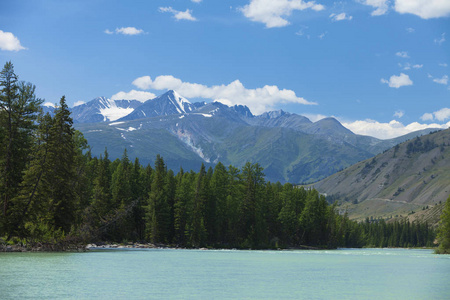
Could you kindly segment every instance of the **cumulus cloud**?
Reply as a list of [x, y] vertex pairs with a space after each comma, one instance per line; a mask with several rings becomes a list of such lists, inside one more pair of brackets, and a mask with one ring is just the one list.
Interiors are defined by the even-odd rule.
[[18, 38], [15, 36], [10, 32], [5, 32], [1, 30], [0, 31], [0, 48], [1, 50], [12, 51], [16, 51], [25, 50], [26, 48], [22, 46]]
[[448, 75], [445, 75], [441, 78], [435, 78], [434, 77], [433, 82], [435, 82], [439, 84], [447, 85], [448, 83]]
[[447, 63], [439, 63], [439, 66], [443, 67], [447, 67], [448, 66]]
[[411, 27], [408, 27], [407, 29], [406, 27], [406, 31], [409, 33], [414, 33], [415, 31], [415, 29]]
[[440, 38], [438, 38], [434, 39], [434, 43], [438, 45], [440, 45], [446, 41], [445, 36], [446, 33], [442, 33]]
[[394, 8], [397, 12], [402, 14], [407, 13], [416, 15], [424, 19], [436, 18], [450, 16], [450, 1], [444, 0], [395, 0], [395, 4]]
[[329, 16], [332, 20], [333, 21], [340, 21], [347, 20], [351, 20], [354, 18], [351, 16], [347, 16], [346, 13], [334, 14], [334, 13]]
[[85, 102], [83, 101], [78, 101], [74, 103], [73, 107], [79, 106], [85, 104]]
[[43, 106], [56, 108], [56, 104], [55, 104], [51, 102], [45, 102], [43, 105]]
[[399, 76], [393, 75], [391, 76], [389, 80], [383, 79], [381, 79], [381, 82], [389, 85], [389, 87], [394, 88], [400, 88], [398, 87], [413, 85], [413, 83], [409, 76], [403, 73], [402, 72]]
[[393, 120], [388, 123], [383, 123], [373, 120], [368, 119], [366, 120], [359, 120], [352, 122], [342, 122], [342, 125], [349, 129], [356, 134], [372, 136], [381, 139], [388, 139], [393, 138], [407, 134], [412, 132], [429, 128], [446, 129], [450, 127], [450, 122], [443, 124], [423, 124], [415, 122], [405, 125], [398, 121]]
[[192, 15], [192, 10], [186, 9], [186, 11], [180, 11], [176, 10], [171, 7], [159, 7], [159, 11], [163, 13], [168, 12], [168, 13], [172, 13], [174, 18], [177, 20], [183, 20], [194, 21], [198, 20]]
[[396, 56], [403, 58], [410, 58], [407, 52], [405, 51], [400, 51], [402, 52], [398, 52], [397, 51]]
[[111, 31], [108, 29], [107, 28], [104, 32], [107, 34], [111, 35], [115, 33], [115, 34], [132, 35], [137, 35], [146, 33], [143, 31], [145, 30], [134, 28], [136, 27], [123, 27], [119, 28], [116, 28], [115, 31]]
[[438, 111], [436, 111], [432, 113], [426, 113], [420, 118], [424, 121], [430, 121], [437, 120], [442, 122], [447, 120], [450, 119], [450, 108], [443, 108]]
[[376, 9], [370, 14], [373, 16], [378, 16], [386, 14], [389, 8], [389, 1], [387, 0], [359, 0], [359, 2], [365, 5], [371, 6], [372, 7]]
[[155, 99], [156, 95], [150, 92], [132, 90], [128, 92], [125, 92], [122, 91], [115, 94], [110, 98], [113, 100], [137, 100], [143, 102], [144, 102], [150, 99]]
[[246, 88], [238, 79], [226, 85], [221, 85], [207, 86], [202, 84], [185, 82], [170, 75], [157, 76], [153, 81], [150, 76], [145, 76], [137, 78], [132, 84], [141, 89], [145, 90], [149, 89], [160, 90], [175, 90], [184, 96], [190, 98], [203, 98], [221, 102], [228, 105], [233, 105], [238, 104], [247, 105], [253, 113], [260, 114], [266, 111], [273, 109], [276, 104], [281, 103], [294, 103], [308, 105], [314, 105], [318, 103], [308, 101], [301, 97], [296, 96], [295, 91], [284, 89], [280, 89], [276, 86], [272, 85], [266, 85], [260, 88], [250, 89]]
[[199, 3], [203, 1], [201, 0], [190, 0], [195, 3]]
[[311, 9], [315, 11], [320, 11], [326, 8], [323, 5], [314, 3], [316, 1], [290, 0], [279, 0], [275, 1], [271, 0], [251, 0], [250, 3], [238, 9], [244, 14], [244, 16], [255, 22], [265, 23], [266, 28], [283, 27], [290, 24], [286, 18], [290, 16], [294, 10], [302, 11], [307, 9]]

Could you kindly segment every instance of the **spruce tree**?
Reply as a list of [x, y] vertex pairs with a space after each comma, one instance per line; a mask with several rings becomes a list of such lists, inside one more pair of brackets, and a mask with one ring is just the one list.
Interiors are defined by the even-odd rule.
[[450, 254], [450, 196], [446, 201], [444, 208], [442, 212], [438, 230], [438, 234], [437, 238], [439, 242], [439, 247], [436, 252], [440, 254]]
[[0, 204], [1, 208], [0, 229], [0, 234], [11, 231], [10, 209], [11, 203], [11, 199], [17, 195], [20, 184], [23, 178], [23, 173], [30, 159], [30, 154], [33, 143], [34, 133], [38, 127], [36, 122], [42, 100], [35, 97], [35, 86], [29, 83], [19, 82], [18, 77], [14, 72], [14, 68], [11, 62], [7, 62], [0, 74], [0, 184]]

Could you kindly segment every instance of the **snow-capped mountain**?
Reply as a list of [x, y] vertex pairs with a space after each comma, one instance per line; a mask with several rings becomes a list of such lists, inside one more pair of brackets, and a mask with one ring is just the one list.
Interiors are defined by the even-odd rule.
[[122, 117], [119, 121], [133, 120], [152, 117], [159, 116], [164, 116], [188, 113], [206, 104], [203, 102], [193, 104], [173, 90], [169, 90], [169, 91], [151, 100], [146, 101], [132, 112], [127, 115]]
[[76, 106], [71, 109], [74, 122], [79, 123], [87, 123], [102, 122], [115, 121], [133, 112], [135, 109], [143, 104], [142, 102], [135, 100], [114, 100], [108, 99], [104, 97], [98, 97], [82, 105]]
[[143, 103], [129, 100], [113, 101], [103, 98], [97, 98], [86, 104], [73, 108], [73, 118], [77, 121], [76, 128], [82, 132], [92, 148], [92, 155], [101, 155], [106, 147], [111, 158], [120, 158], [126, 148], [130, 158], [138, 157], [142, 163], [151, 163], [159, 153], [164, 158], [169, 168], [177, 170], [182, 166], [185, 170], [196, 169], [203, 163], [211, 167], [220, 162], [240, 167], [247, 162], [258, 162], [265, 170], [266, 178], [271, 181], [292, 182], [309, 182], [319, 180], [355, 163], [391, 147], [411, 136], [388, 140], [380, 140], [372, 137], [356, 135], [344, 127], [336, 119], [328, 118], [313, 123], [306, 117], [280, 110], [254, 116], [248, 108], [242, 105], [228, 106], [220, 102], [204, 103], [206, 102], [191, 103], [174, 91], [169, 91], [156, 98]]
[[42, 107], [42, 111], [44, 114], [49, 113], [51, 115], [53, 115], [55, 109], [55, 105], [53, 103], [47, 102], [48, 103], [44, 103], [41, 107]]

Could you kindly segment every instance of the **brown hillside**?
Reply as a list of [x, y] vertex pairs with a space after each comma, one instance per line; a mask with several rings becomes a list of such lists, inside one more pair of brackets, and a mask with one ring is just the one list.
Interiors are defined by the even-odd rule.
[[[422, 136], [398, 145], [371, 159], [363, 161], [312, 185], [316, 189], [331, 199], [342, 203], [341, 207], [348, 210], [350, 216], [355, 219], [360, 219], [371, 216], [376, 217], [404, 216], [421, 211], [426, 206], [431, 208], [445, 201], [450, 193], [450, 129], [445, 130]], [[420, 214], [426, 215], [427, 211]]]

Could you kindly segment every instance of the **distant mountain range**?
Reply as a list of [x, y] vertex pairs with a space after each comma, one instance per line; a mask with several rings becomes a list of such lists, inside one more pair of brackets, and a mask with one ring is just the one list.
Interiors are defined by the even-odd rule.
[[202, 102], [192, 103], [174, 91], [169, 91], [154, 99], [143, 102], [132, 100], [112, 100], [101, 97], [71, 109], [75, 127], [82, 132], [87, 139], [94, 155], [102, 155], [106, 146], [111, 158], [120, 158], [126, 148], [130, 158], [138, 157], [142, 163], [153, 163], [158, 153], [163, 157], [169, 168], [176, 170], [180, 168], [198, 170], [202, 162], [211, 167], [220, 161], [226, 165], [242, 166], [248, 161], [260, 164], [265, 170], [266, 180], [285, 182], [300, 183], [317, 181], [362, 160], [369, 158], [405, 140], [432, 131], [427, 130], [390, 140], [382, 140], [372, 137], [357, 135], [346, 128], [334, 118], [327, 118], [313, 123], [306, 117], [285, 112], [281, 110], [269, 112], [256, 116], [244, 105], [228, 106], [218, 102], [208, 103]]
[[439, 204], [444, 203], [450, 194], [450, 129], [448, 129], [412, 139], [396, 146], [374, 157], [356, 164], [321, 181], [315, 183], [311, 185], [319, 191], [326, 194], [332, 201], [337, 200], [343, 203], [342, 207], [346, 209], [352, 218], [361, 219], [372, 216], [376, 218], [380, 217], [387, 218], [401, 215], [405, 217], [409, 215], [410, 219], [422, 218], [433, 224], [439, 221], [439, 215], [442, 208]]

